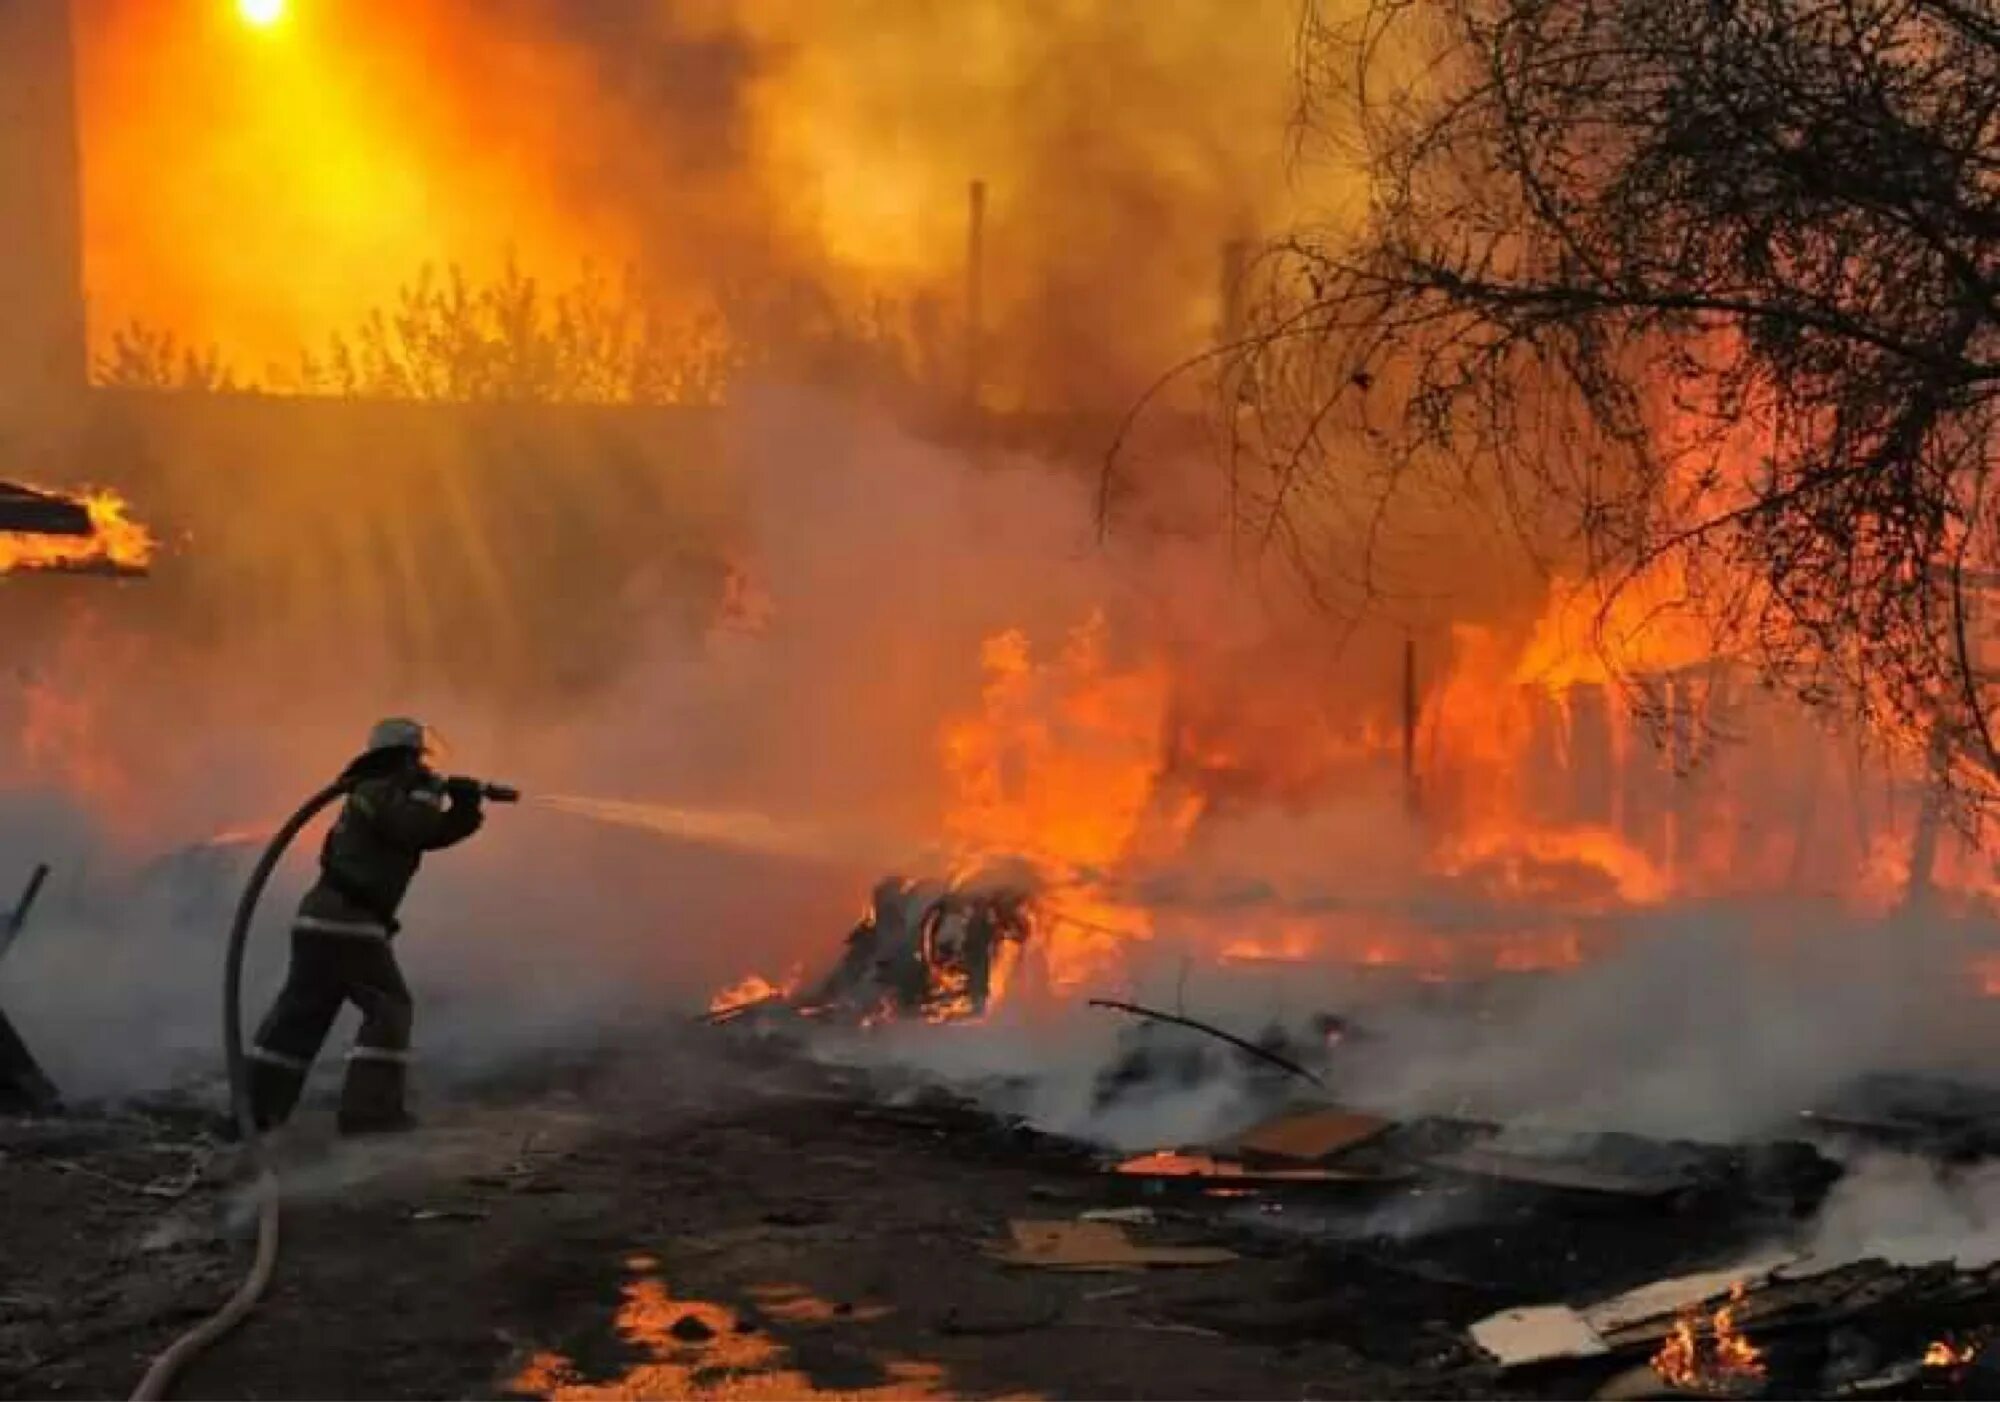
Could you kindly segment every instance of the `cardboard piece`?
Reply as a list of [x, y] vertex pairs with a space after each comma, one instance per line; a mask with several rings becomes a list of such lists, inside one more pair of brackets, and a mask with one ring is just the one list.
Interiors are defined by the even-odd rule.
[[1506, 1368], [1560, 1359], [1597, 1357], [1609, 1351], [1605, 1342], [1579, 1313], [1564, 1304], [1509, 1309], [1475, 1322], [1469, 1330], [1473, 1342]]

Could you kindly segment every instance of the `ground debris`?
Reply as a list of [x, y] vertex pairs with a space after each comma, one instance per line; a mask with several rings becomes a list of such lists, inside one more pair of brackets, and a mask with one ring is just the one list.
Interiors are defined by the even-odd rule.
[[1141, 1270], [1151, 1267], [1201, 1267], [1221, 1265], [1238, 1259], [1235, 1252], [1217, 1247], [1142, 1246], [1134, 1243], [1122, 1225], [1113, 1222], [1018, 1219], [1008, 1222], [1012, 1246], [990, 1249], [988, 1254], [1010, 1265], [1062, 1271], [1113, 1272]]
[[1018, 1306], [992, 1305], [981, 1308], [956, 1305], [946, 1307], [935, 1319], [934, 1327], [941, 1335], [969, 1337], [994, 1337], [1033, 1332], [1058, 1323], [1063, 1317], [1063, 1304], [1057, 1299], [1045, 1298]]

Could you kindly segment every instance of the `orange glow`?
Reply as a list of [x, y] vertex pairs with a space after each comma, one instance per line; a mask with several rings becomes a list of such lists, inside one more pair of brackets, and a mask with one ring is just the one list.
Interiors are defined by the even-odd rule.
[[[577, 134], [569, 115], [594, 102], [589, 73], [558, 54], [528, 60], [501, 25], [473, 23], [463, 8], [366, 0], [292, 10], [274, 0], [246, 0], [218, 25], [215, 7], [111, 0], [78, 29], [87, 284], [94, 346], [136, 319], [200, 348], [213, 344], [250, 377], [295, 375], [300, 355], [394, 298], [425, 264], [459, 263], [481, 278], [498, 272], [511, 252], [528, 268], [570, 275], [586, 261], [616, 268], [635, 252], [630, 236], [580, 201], [549, 198], [554, 168]], [[504, 104], [478, 95], [510, 92]]]
[[15, 571], [68, 571], [124, 573], [143, 572], [153, 558], [156, 543], [146, 527], [130, 519], [128, 504], [116, 492], [92, 489], [79, 498], [90, 517], [92, 532], [88, 537], [0, 532], [0, 576]]
[[237, 0], [238, 13], [245, 23], [257, 28], [266, 28], [276, 25], [284, 18], [286, 10], [285, 0]]

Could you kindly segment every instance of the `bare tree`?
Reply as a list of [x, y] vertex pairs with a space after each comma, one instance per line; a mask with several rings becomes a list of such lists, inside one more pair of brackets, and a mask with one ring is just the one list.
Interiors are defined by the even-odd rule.
[[[1536, 546], [1618, 582], [1671, 573], [1723, 646], [1753, 657], [1773, 681], [1921, 740], [1944, 733], [1963, 777], [1988, 785], [2000, 762], [1971, 614], [2000, 561], [2000, 505], [1990, 487], [2000, 426], [2000, 15], [1992, 0], [1381, 0], [1344, 29], [1309, 2], [1300, 34], [1303, 135], [1357, 141], [1373, 180], [1363, 232], [1306, 229], [1268, 251], [1243, 338], [1220, 351], [1247, 516], [1259, 539], [1319, 568], [1330, 544], [1350, 571], [1366, 573], [1370, 535], [1398, 494], [1441, 487], [1499, 508]], [[1314, 536], [1305, 523], [1332, 516], [1343, 529]]]
[[307, 391], [362, 397], [460, 402], [715, 405], [747, 374], [762, 373], [907, 399], [921, 391], [921, 326], [906, 334], [897, 308], [875, 303], [856, 312], [817, 285], [798, 280], [713, 290], [707, 309], [669, 317], [629, 275], [616, 284], [587, 267], [572, 284], [552, 291], [510, 262], [494, 279], [475, 283], [460, 267], [426, 268], [399, 291], [393, 307], [371, 310], [352, 333], [332, 337], [324, 354], [303, 356], [298, 386]]
[[202, 351], [182, 343], [174, 333], [134, 320], [113, 332], [107, 349], [96, 358], [91, 373], [92, 382], [105, 387], [157, 391], [227, 392], [239, 388], [237, 376], [214, 346]]
[[372, 309], [351, 333], [334, 335], [323, 354], [302, 355], [297, 386], [309, 393], [451, 402], [711, 403], [719, 399], [728, 374], [728, 351], [711, 324], [669, 325], [629, 283], [614, 285], [587, 267], [572, 285], [552, 291], [510, 261], [495, 278], [477, 284], [456, 264], [440, 272], [427, 265], [399, 291], [392, 307]]

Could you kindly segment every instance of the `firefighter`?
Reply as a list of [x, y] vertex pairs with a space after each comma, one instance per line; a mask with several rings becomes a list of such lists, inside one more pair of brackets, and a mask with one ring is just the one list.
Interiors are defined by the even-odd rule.
[[413, 1003], [390, 944], [400, 927], [395, 914], [426, 853], [456, 845], [482, 826], [481, 790], [475, 781], [446, 781], [429, 766], [429, 732], [418, 722], [396, 717], [375, 725], [364, 751], [342, 775], [353, 786], [321, 852], [319, 881], [303, 896], [293, 927], [291, 959], [285, 984], [259, 1028], [249, 1055], [252, 1110], [259, 1128], [270, 1129], [286, 1120], [343, 1003], [353, 1001], [364, 1018], [348, 1057], [338, 1125], [343, 1134], [392, 1132], [414, 1127], [404, 1103]]

